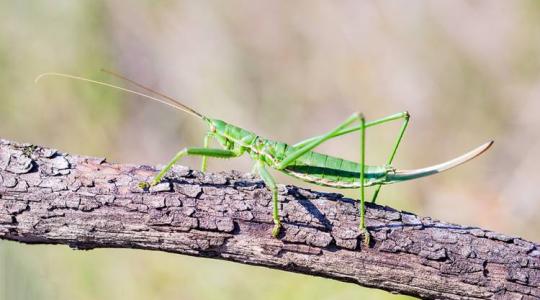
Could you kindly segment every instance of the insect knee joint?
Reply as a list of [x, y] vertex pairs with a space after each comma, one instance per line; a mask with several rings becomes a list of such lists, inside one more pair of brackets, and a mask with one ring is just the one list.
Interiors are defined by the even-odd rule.
[[365, 117], [363, 113], [359, 112], [355, 112], [354, 114], [353, 112], [353, 115], [356, 119], [363, 120], [365, 119]]

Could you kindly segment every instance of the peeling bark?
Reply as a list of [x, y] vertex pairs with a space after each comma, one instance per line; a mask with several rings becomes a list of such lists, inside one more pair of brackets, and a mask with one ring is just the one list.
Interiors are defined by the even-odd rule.
[[272, 238], [271, 195], [259, 178], [235, 172], [205, 174], [182, 167], [175, 167], [165, 182], [143, 192], [137, 183], [150, 179], [156, 172], [154, 167], [107, 163], [104, 159], [64, 154], [51, 149], [0, 140], [0, 238], [28, 243], [66, 244], [75, 249], [118, 247], [157, 250], [226, 260], [324, 277], [423, 298], [452, 299], [540, 299], [540, 245], [515, 237], [503, 235], [479, 228], [450, 224], [383, 206], [367, 204], [367, 224], [373, 238], [370, 247], [364, 247], [359, 236], [357, 202], [334, 193], [322, 193], [292, 186], [280, 186], [281, 215], [284, 227], [279, 239]]

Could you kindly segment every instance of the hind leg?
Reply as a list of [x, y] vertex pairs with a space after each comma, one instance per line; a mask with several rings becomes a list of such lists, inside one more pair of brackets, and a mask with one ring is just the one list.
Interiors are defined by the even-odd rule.
[[[403, 122], [397, 138], [394, 144], [394, 146], [390, 155], [387, 161], [387, 165], [391, 165], [395, 156], [395, 155], [403, 137], [405, 131], [408, 125], [409, 120], [410, 116], [408, 112], [404, 112], [403, 115]], [[378, 185], [376, 189], [373, 194], [372, 201], [370, 202], [375, 203], [379, 193], [382, 186], [383, 185]]]

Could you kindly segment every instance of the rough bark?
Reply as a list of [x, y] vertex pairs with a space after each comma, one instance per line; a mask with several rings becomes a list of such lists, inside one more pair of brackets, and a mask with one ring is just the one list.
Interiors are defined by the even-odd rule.
[[259, 178], [234, 172], [207, 174], [181, 167], [174, 168], [165, 182], [146, 192], [137, 186], [139, 182], [150, 179], [156, 172], [154, 167], [107, 163], [104, 159], [65, 154], [50, 149], [0, 140], [0, 238], [28, 243], [65, 244], [76, 249], [119, 247], [157, 250], [226, 260], [330, 278], [423, 298], [452, 299], [540, 299], [540, 245], [515, 237], [508, 236], [477, 228], [446, 223], [377, 205], [368, 205], [366, 220], [373, 238], [368, 248], [362, 244], [358, 229], [357, 203], [338, 194], [317, 192], [293, 186], [280, 186], [280, 204], [284, 228], [279, 239], [272, 238], [271, 195]]

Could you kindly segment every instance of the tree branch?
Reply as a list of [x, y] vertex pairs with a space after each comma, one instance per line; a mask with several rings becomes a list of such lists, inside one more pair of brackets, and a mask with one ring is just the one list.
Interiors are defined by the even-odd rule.
[[481, 229], [446, 223], [377, 205], [367, 205], [367, 224], [372, 235], [372, 245], [364, 247], [359, 236], [357, 203], [338, 194], [320, 193], [292, 186], [280, 186], [280, 203], [284, 228], [279, 239], [272, 238], [271, 195], [259, 178], [234, 172], [207, 174], [181, 167], [174, 168], [167, 181], [145, 192], [138, 187], [138, 183], [149, 179], [157, 172], [153, 167], [107, 163], [104, 159], [65, 154], [50, 149], [0, 140], [0, 238], [28, 243], [65, 244], [77, 249], [117, 247], [157, 250], [220, 259], [325, 277], [424, 298], [455, 299], [471, 298], [540, 299], [540, 245], [515, 237], [511, 237]]

